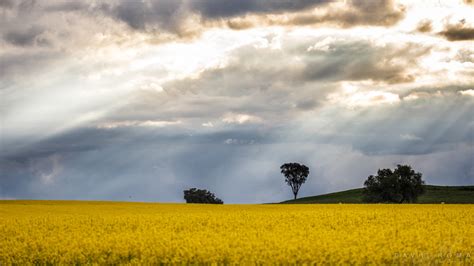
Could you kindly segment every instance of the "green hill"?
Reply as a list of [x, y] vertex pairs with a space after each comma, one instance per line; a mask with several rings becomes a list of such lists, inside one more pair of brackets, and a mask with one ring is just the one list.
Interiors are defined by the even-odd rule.
[[[418, 203], [439, 203], [443, 202], [448, 203], [474, 203], [474, 186], [443, 186], [425, 185], [426, 192], [418, 198]], [[362, 199], [363, 197], [362, 193], [363, 189], [361, 188], [344, 191], [308, 197], [305, 197], [294, 200], [289, 200], [280, 203], [310, 204], [311, 203], [363, 203]]]

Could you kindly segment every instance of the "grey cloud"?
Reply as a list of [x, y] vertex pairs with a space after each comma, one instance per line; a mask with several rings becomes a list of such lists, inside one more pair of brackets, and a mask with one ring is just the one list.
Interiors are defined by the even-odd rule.
[[[346, 28], [362, 25], [392, 26], [405, 17], [405, 8], [400, 5], [396, 5], [392, 0], [372, 1], [363, 1], [355, 0], [345, 2], [344, 5], [331, 5], [331, 1], [320, 1], [319, 5], [305, 6], [309, 3], [301, 3], [304, 8], [300, 9], [294, 9], [288, 8], [289, 12], [282, 16], [274, 16], [279, 14], [278, 8], [273, 9], [269, 8], [267, 13], [253, 13], [254, 17], [249, 17], [243, 16], [234, 18], [231, 14], [227, 17], [220, 17], [227, 22], [227, 26], [233, 29], [242, 29], [265, 25], [275, 25], [292, 26], [330, 24]], [[217, 14], [224, 13], [217, 10], [210, 9], [214, 11], [209, 14]], [[311, 7], [315, 7], [319, 12], [312, 12]], [[244, 13], [248, 15], [252, 15], [252, 13], [246, 13], [242, 11], [236, 13]], [[273, 16], [265, 16], [271, 14]]]
[[369, 1], [359, 0], [352, 0], [351, 3], [354, 9], [348, 9], [348, 11], [333, 14], [329, 13], [324, 17], [324, 20], [340, 21], [344, 26], [363, 25], [375, 25], [388, 26], [393, 25], [404, 17], [404, 7], [396, 7], [392, 0]]
[[[353, 110], [325, 105], [304, 120], [286, 120], [268, 127], [260, 125], [234, 126], [210, 130], [186, 125], [163, 128], [126, 127], [110, 129], [85, 128], [63, 133], [29, 146], [3, 145], [0, 161], [0, 197], [9, 198], [66, 199], [101, 199], [151, 201], [182, 201], [182, 190], [189, 187], [203, 187], [211, 190], [229, 203], [253, 203], [281, 201], [290, 197], [290, 190], [286, 187], [278, 170], [280, 164], [289, 161], [300, 161], [311, 167], [310, 180], [302, 187], [301, 196], [306, 196], [361, 186], [364, 179], [381, 167], [391, 167], [397, 163], [409, 163], [424, 174], [425, 179], [431, 184], [457, 185], [470, 184], [474, 181], [472, 162], [474, 151], [472, 144], [474, 122], [469, 112], [474, 106], [471, 96], [463, 96], [456, 92], [466, 88], [436, 88], [445, 92], [441, 99], [429, 88], [417, 88], [410, 92], [432, 92], [432, 99], [404, 100], [398, 104]], [[204, 113], [199, 114], [207, 119], [215, 113]], [[403, 138], [403, 134], [416, 137]]]
[[[134, 129], [120, 130], [89, 129], [70, 133], [57, 137], [19, 152], [15, 151], [13, 156], [4, 156], [0, 161], [3, 170], [0, 176], [0, 197], [64, 198], [88, 199], [94, 198], [105, 199], [127, 199], [130, 194], [135, 200], [167, 200], [180, 201], [182, 190], [188, 186], [213, 186], [209, 183], [217, 177], [213, 174], [217, 168], [225, 171], [225, 163], [222, 156], [228, 156], [231, 160], [233, 151], [222, 142], [230, 136], [240, 139], [250, 138], [250, 132], [238, 132], [218, 133], [218, 135], [198, 135], [193, 137], [183, 133], [170, 136], [160, 130]], [[45, 177], [50, 177], [53, 173], [57, 175], [53, 181], [45, 182]], [[58, 167], [62, 171], [54, 171]]]
[[16, 8], [20, 11], [22, 12], [26, 11], [30, 11], [35, 7], [36, 3], [36, 1], [34, 0], [17, 0], [19, 1], [11, 0], [0, 0], [0, 8], [7, 9], [12, 9]]
[[46, 12], [47, 11], [54, 12], [65, 12], [84, 11], [89, 10], [92, 6], [88, 4], [84, 1], [85, 2], [73, 1], [61, 1], [57, 3], [52, 2], [51, 5], [45, 7]]
[[222, 18], [228, 18], [248, 14], [253, 14], [283, 12], [292, 12], [301, 10], [329, 1], [315, 0], [283, 1], [231, 0], [226, 1], [204, 0], [193, 1], [175, 0], [161, 0], [157, 1], [133, 1], [119, 2], [102, 5], [102, 10], [120, 20], [125, 22], [133, 28], [142, 30], [147, 29], [156, 29], [160, 28], [167, 31], [180, 33], [180, 24], [186, 15], [199, 14], [206, 20], [210, 20]]
[[361, 80], [370, 79], [376, 81], [383, 81], [389, 83], [411, 82], [415, 79], [414, 75], [408, 71], [417, 66], [417, 60], [424, 55], [429, 54], [430, 48], [411, 43], [406, 44], [400, 48], [394, 45], [389, 45], [385, 47], [374, 47], [368, 42], [362, 41], [357, 42], [333, 43], [328, 46], [328, 51], [315, 51], [311, 52], [304, 74], [305, 78], [320, 80]]
[[[240, 48], [230, 55], [234, 60], [227, 67], [205, 70], [199, 78], [187, 79], [179, 81], [174, 81], [164, 85], [165, 90], [170, 91], [177, 90], [181, 92], [201, 93], [224, 96], [244, 96], [250, 93], [270, 93], [279, 91], [284, 92], [288, 89], [302, 86], [307, 82], [325, 81], [366, 80], [383, 81], [389, 83], [409, 82], [414, 80], [411, 69], [416, 67], [418, 59], [430, 52], [430, 47], [409, 43], [403, 46], [387, 45], [383, 47], [378, 47], [367, 41], [342, 41], [338, 39], [331, 42], [322, 50], [315, 49], [308, 51], [308, 47], [324, 41], [326, 36], [322, 36], [317, 38], [301, 40], [297, 42], [284, 38], [282, 50], [261, 49], [250, 46]], [[299, 60], [293, 60], [296, 56]]]
[[[454, 149], [434, 150], [429, 153], [418, 154], [410, 152], [396, 153], [387, 152], [387, 148], [399, 145], [402, 140], [388, 136], [404, 132], [408, 128], [400, 127], [406, 119], [401, 115], [390, 121], [380, 124], [374, 115], [381, 110], [373, 109], [368, 115], [362, 113], [356, 116], [359, 122], [344, 126], [351, 120], [341, 119], [333, 120], [347, 133], [362, 134], [346, 142], [337, 136], [331, 140], [290, 124], [262, 135], [257, 128], [244, 130], [237, 129], [213, 133], [198, 132], [191, 136], [182, 131], [168, 132], [139, 128], [119, 129], [115, 130], [89, 129], [53, 138], [31, 150], [25, 149], [14, 157], [2, 158], [1, 165], [3, 170], [0, 175], [0, 196], [12, 198], [134, 200], [141, 201], [182, 201], [182, 190], [189, 187], [203, 187], [213, 191], [228, 203], [256, 203], [281, 201], [290, 197], [290, 191], [285, 185], [278, 166], [287, 161], [301, 161], [311, 168], [310, 179], [301, 190], [301, 196], [306, 196], [361, 186], [364, 179], [381, 167], [391, 167], [397, 163], [409, 163], [424, 174], [424, 178], [431, 184], [472, 184], [474, 174], [470, 160], [474, 154], [473, 146], [461, 145]], [[363, 146], [363, 151], [353, 150], [372, 138], [377, 142], [383, 139], [384, 145]], [[412, 120], [433, 119], [432, 113], [428, 112]], [[439, 131], [442, 124], [428, 129], [448, 135], [455, 132]], [[226, 139], [240, 140], [232, 145], [225, 144]], [[453, 127], [462, 127], [464, 121], [460, 119]], [[53, 180], [45, 183], [45, 177], [55, 176]], [[305, 139], [293, 134], [296, 132], [309, 138]], [[353, 126], [360, 123], [366, 131]], [[375, 128], [382, 128], [376, 131], [371, 131]]]
[[[268, 143], [275, 141], [291, 141], [291, 139], [309, 142], [328, 143], [335, 145], [349, 145], [366, 155], [376, 156], [383, 155], [415, 155], [428, 154], [447, 150], [456, 149], [458, 145], [470, 143], [474, 137], [473, 132], [474, 122], [469, 110], [474, 108], [471, 96], [463, 95], [458, 91], [465, 91], [470, 87], [448, 87], [446, 88], [417, 88], [409, 90], [400, 94], [401, 102], [393, 104], [361, 108], [356, 110], [337, 107], [333, 111], [325, 101], [316, 109], [313, 105], [310, 109], [294, 106], [298, 101], [305, 103], [302, 99], [284, 94], [267, 92], [261, 95], [256, 93], [240, 102], [237, 97], [232, 101], [226, 98], [215, 98], [210, 102], [206, 104], [209, 108], [202, 107], [196, 114], [188, 116], [181, 110], [188, 108], [190, 113], [195, 107], [190, 107], [179, 98], [174, 100], [173, 104], [176, 108], [174, 112], [165, 107], [164, 111], [168, 117], [184, 117], [185, 124], [190, 123], [189, 128], [198, 128], [203, 121], [210, 121], [219, 117], [234, 106], [232, 102], [239, 101], [236, 110], [263, 117], [267, 122], [262, 124], [230, 126], [215, 124], [217, 133], [210, 135], [209, 139], [201, 137], [196, 129], [190, 130], [185, 128], [177, 129], [190, 133], [188, 140], [199, 139], [198, 143], [208, 143], [212, 140], [223, 143], [230, 138], [231, 144]], [[317, 126], [313, 133], [307, 129], [293, 129], [301, 134], [288, 136], [288, 126], [293, 123], [307, 127], [313, 124]], [[300, 112], [315, 112], [317, 120], [299, 121], [294, 121]], [[162, 110], [148, 109], [149, 116], [160, 116]], [[315, 91], [309, 90], [309, 94], [304, 93], [303, 87], [298, 87], [306, 100], [311, 100], [310, 95]], [[236, 137], [232, 132], [245, 129], [251, 132]], [[409, 99], [405, 96], [419, 94], [419, 99]], [[320, 120], [328, 121], [324, 128], [319, 128]], [[140, 116], [133, 112], [129, 114], [140, 120]], [[128, 114], [122, 110], [116, 115], [121, 116]], [[280, 109], [273, 108], [276, 103], [280, 102]], [[274, 103], [272, 98], [281, 99]], [[441, 97], [438, 91], [443, 91]], [[408, 138], [402, 136], [413, 136]]]
[[329, 6], [318, 14], [308, 13], [296, 13], [288, 19], [287, 17], [277, 18], [270, 18], [264, 19], [264, 23], [272, 25], [308, 25], [331, 24], [346, 28], [361, 25], [390, 26], [393, 25], [405, 17], [405, 10], [403, 6], [396, 6], [392, 0], [372, 1], [364, 1], [354, 0], [352, 1], [348, 1], [345, 5], [335, 7]]
[[41, 38], [41, 35], [43, 32], [45, 30], [39, 27], [30, 27], [30, 28], [22, 30], [12, 31], [8, 32], [3, 35], [3, 38], [5, 41], [14, 45], [23, 46], [29, 46], [37, 44], [38, 45], [46, 45], [49, 43], [48, 42], [45, 38]]
[[14, 6], [14, 1], [12, 0], [0, 0], [0, 7], [5, 8], [13, 8]]
[[[246, 21], [246, 15], [257, 15], [262, 25], [272, 24], [287, 25], [304, 25], [324, 23], [328, 22], [345, 27], [360, 25], [392, 25], [403, 17], [403, 10], [396, 8], [392, 2], [388, 0], [367, 3], [363, 1], [351, 1], [341, 9], [329, 9], [331, 1], [319, 0], [279, 1], [234, 0], [228, 1], [202, 0], [198, 1], [176, 0], [138, 1], [115, 1], [81, 2], [60, 1], [50, 2], [23, 1], [15, 6], [9, 5], [10, 2], [4, 0], [4, 5], [15, 11], [5, 21], [3, 32], [5, 41], [18, 45], [30, 45], [35, 42], [47, 44], [47, 40], [36, 38], [39, 33], [32, 30], [28, 30], [39, 23], [47, 33], [54, 27], [54, 21], [45, 18], [57, 14], [76, 20], [80, 18], [91, 21], [100, 20], [104, 17], [110, 18], [124, 23], [134, 30], [147, 32], [154, 38], [158, 40], [166, 40], [180, 38], [190, 38], [198, 35], [208, 27], [220, 27], [243, 28], [239, 23], [231, 20], [240, 17], [245, 25], [254, 26]], [[278, 18], [272, 20], [265, 16], [269, 14], [281, 14], [287, 12], [292, 19], [280, 22]], [[320, 7], [327, 11], [323, 15], [306, 14], [313, 7]], [[56, 32], [58, 38], [73, 37], [74, 31], [67, 32]], [[98, 31], [104, 30], [99, 27]], [[24, 26], [19, 27], [19, 23]]]
[[35, 0], [21, 0], [18, 6], [19, 10], [22, 12], [28, 12], [30, 11], [37, 6], [37, 1]]
[[[247, 45], [229, 52], [228, 65], [204, 70], [198, 77], [171, 81], [162, 85], [164, 91], [138, 89], [125, 96], [107, 99], [125, 105], [92, 122], [86, 122], [88, 128], [74, 127], [68, 131], [51, 135], [45, 139], [32, 141], [14, 134], [2, 142], [0, 161], [0, 198], [95, 199], [161, 201], [182, 201], [182, 189], [194, 186], [210, 189], [227, 202], [267, 202], [287, 199], [291, 194], [278, 170], [280, 163], [299, 160], [311, 167], [311, 179], [301, 190], [302, 196], [361, 186], [362, 180], [382, 167], [389, 167], [396, 163], [410, 163], [425, 174], [428, 183], [455, 185], [472, 183], [474, 175], [472, 160], [474, 153], [472, 143], [474, 129], [472, 96], [457, 93], [473, 88], [469, 86], [461, 88], [407, 88], [416, 74], [418, 59], [428, 53], [430, 48], [419, 44], [389, 44], [379, 47], [370, 42], [334, 33], [335, 40], [322, 49], [307, 49], [330, 36], [311, 37], [300, 39], [293, 36], [267, 38], [271, 47], [273, 39], [281, 42], [281, 50]], [[164, 2], [165, 8], [155, 2], [101, 2], [96, 5], [43, 2], [34, 5], [30, 2], [20, 3], [21, 11], [2, 30], [2, 38], [11, 33], [22, 33], [25, 28], [16, 27], [18, 21], [25, 20], [25, 25], [31, 25], [43, 10], [51, 11], [47, 16], [85, 19], [75, 22], [80, 23], [106, 16], [106, 21], [121, 21], [138, 31], [179, 32], [182, 16], [196, 12], [217, 20], [252, 14], [281, 13], [287, 10], [304, 13], [312, 4], [308, 2], [254, 2], [233, 12], [222, 7], [216, 10], [191, 12], [192, 8], [178, 2]], [[38, 87], [28, 86], [39, 81], [37, 73], [40, 69], [47, 79], [42, 88], [57, 83], [67, 106], [72, 83], [89, 85], [78, 75], [91, 73], [102, 68], [86, 61], [62, 62], [60, 69], [67, 68], [61, 77], [46, 76], [52, 72], [51, 64], [69, 55], [54, 47], [37, 47], [40, 34], [25, 41], [11, 36], [9, 43], [18, 42], [13, 50], [0, 56], [0, 86], [8, 97], [0, 108], [0, 113], [12, 112], [16, 100], [43, 98], [45, 94], [25, 95], [30, 91], [39, 91]], [[396, 22], [404, 13], [389, 1], [373, 2], [352, 1], [350, 9], [344, 8], [328, 15], [327, 20], [345, 26], [360, 24], [386, 25]], [[328, 95], [340, 89], [340, 81], [372, 80], [369, 90], [380, 90], [398, 94], [402, 100], [398, 103], [351, 109], [327, 101]], [[32, 117], [40, 126], [33, 125], [25, 128], [53, 130], [84, 112], [106, 109], [101, 103], [88, 105], [47, 119]], [[101, 123], [127, 121], [183, 121], [179, 124], [161, 128], [130, 126], [107, 129], [93, 127]], [[261, 122], [244, 124], [222, 122], [223, 115], [230, 113], [252, 115], [261, 118]], [[137, 76], [125, 75], [90, 84], [110, 89]], [[74, 43], [77, 32], [65, 30], [57, 34], [63, 46], [66, 38]], [[56, 107], [53, 101], [32, 101], [32, 115], [35, 108]], [[40, 26], [48, 33], [54, 20], [41, 20]], [[469, 50], [459, 52], [458, 61], [469, 62]], [[139, 73], [144, 76], [163, 77], [161, 70]], [[421, 93], [419, 99], [408, 100], [410, 93]], [[200, 126], [205, 122], [213, 122], [212, 128]], [[98, 60], [95, 64], [102, 66], [110, 63]], [[115, 97], [109, 93], [100, 97]], [[97, 23], [107, 29], [110, 25]]]
[[302, 10], [333, 1], [323, 0], [300, 0], [296, 1], [284, 0], [269, 0], [265, 1], [251, 0], [230, 0], [226, 1], [212, 0], [199, 0], [195, 1], [191, 1], [191, 8], [201, 14], [206, 18], [214, 19], [215, 18], [232, 17], [244, 15], [250, 13], [267, 13], [292, 12]]
[[[5, 11], [0, 18], [0, 23], [3, 25], [0, 29], [1, 45], [7, 49], [15, 49], [19, 48], [28, 49], [30, 53], [33, 47], [58, 51], [70, 51], [76, 48], [83, 48], [79, 43], [83, 44], [89, 40], [92, 33], [108, 31], [114, 32], [115, 29], [111, 23], [104, 23], [105, 19], [103, 14], [93, 8], [94, 6], [85, 2], [71, 1], [19, 1], [10, 9]], [[83, 29], [89, 25], [94, 25], [94, 29]]]
[[[279, 115], [284, 116], [287, 109], [294, 109], [292, 101], [304, 103], [305, 108], [311, 105], [315, 107], [328, 88], [322, 85], [317, 88], [313, 88], [309, 85], [304, 84], [293, 71], [298, 66], [293, 67], [283, 52], [266, 49], [257, 49], [251, 46], [246, 46], [239, 49], [232, 54], [232, 61], [227, 67], [206, 70], [197, 78], [189, 78], [173, 81], [162, 85], [164, 92], [142, 90], [130, 96], [130, 105], [115, 113], [120, 116], [125, 116], [129, 119], [156, 119], [161, 120], [167, 117], [175, 120], [190, 119], [218, 119], [227, 112], [251, 114], [256, 113], [271, 116]], [[300, 90], [300, 92], [289, 99], [287, 93], [292, 90]], [[265, 99], [266, 104], [262, 105], [260, 100]]]
[[[342, 112], [338, 114], [340, 121], [331, 124], [324, 129], [327, 133], [317, 136], [327, 143], [345, 143], [365, 154], [373, 156], [388, 155], [420, 155], [455, 150], [462, 146], [472, 147], [474, 135], [474, 120], [470, 112], [474, 107], [474, 103], [470, 96], [465, 97], [457, 93], [446, 92], [441, 98], [433, 93], [428, 99], [402, 100], [399, 104], [383, 106], [376, 106], [366, 109]], [[404, 138], [403, 135], [412, 135], [411, 139]]]
[[439, 33], [440, 35], [445, 37], [446, 38], [450, 41], [463, 41], [474, 40], [474, 28], [472, 27], [467, 26], [463, 23], [461, 21], [461, 23], [449, 25], [446, 25], [444, 30]]
[[163, 31], [183, 37], [192, 36], [203, 28], [207, 27], [204, 22], [198, 21], [203, 25], [193, 25], [201, 27], [201, 29], [189, 30], [183, 24], [185, 19], [190, 16], [199, 15], [202, 20], [209, 21], [231, 18], [248, 14], [259, 14], [289, 12], [295, 12], [324, 3], [329, 2], [318, 0], [280, 1], [233, 0], [227, 1], [202, 0], [198, 1], [172, 0], [160, 0], [158, 1], [139, 1], [113, 2], [102, 5], [99, 9], [117, 19], [124, 22], [133, 29], [157, 32]]
[[104, 3], [97, 8], [99, 10], [106, 14], [111, 16], [116, 19], [124, 22], [133, 29], [157, 32], [164, 31], [170, 33], [185, 34], [187, 30], [182, 27], [181, 23], [189, 13], [186, 7], [185, 1], [181, 0], [161, 0], [159, 1], [123, 1]]
[[131, 27], [136, 28], [143, 29], [145, 26], [145, 13], [148, 8], [147, 8], [143, 2], [136, 2], [128, 1], [130, 2], [125, 2], [118, 7], [117, 10], [117, 17], [127, 22]]
[[420, 32], [424, 33], [431, 32], [432, 30], [432, 22], [429, 20], [423, 20], [419, 22], [417, 26], [417, 31]]
[[9, 83], [11, 85], [13, 81], [25, 82], [25, 76], [30, 75], [42, 70], [40, 66], [43, 68], [48, 66], [60, 58], [61, 58], [61, 54], [56, 52], [50, 51], [33, 51], [31, 52], [17, 53], [13, 53], [0, 55], [0, 89], [7, 88]]
[[296, 40], [284, 37], [280, 40], [282, 44], [281, 50], [266, 48], [257, 48], [251, 45], [241, 47], [229, 54], [229, 63], [223, 67], [206, 69], [197, 77], [171, 81], [162, 85], [164, 91], [142, 90], [134, 92], [128, 97], [130, 103], [107, 117], [112, 120], [178, 120], [196, 125], [209, 121], [218, 122], [227, 112], [255, 115], [262, 118], [262, 123], [278, 123], [290, 120], [301, 113], [316, 110], [326, 102], [327, 95], [337, 88], [340, 81], [372, 80], [378, 82], [390, 84], [413, 81], [418, 59], [429, 52], [431, 48], [412, 44], [400, 47], [389, 45], [378, 47], [367, 41], [343, 41], [336, 39], [329, 44], [327, 49], [308, 51], [308, 47], [326, 40], [327, 35], [321, 37]]
[[82, 128], [71, 132], [67, 132], [35, 143], [34, 144], [25, 146], [20, 143], [4, 143], [2, 147], [2, 158], [20, 162], [23, 161], [26, 153], [29, 158], [39, 158], [52, 155], [56, 153], [72, 153], [88, 151], [101, 148], [114, 143], [114, 145], [120, 143], [120, 136], [122, 131], [114, 130], [99, 130], [92, 128]]

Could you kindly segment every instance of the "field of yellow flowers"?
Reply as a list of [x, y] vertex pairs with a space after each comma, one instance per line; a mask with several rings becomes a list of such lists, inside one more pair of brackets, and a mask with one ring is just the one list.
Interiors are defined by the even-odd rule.
[[0, 265], [19, 264], [131, 264], [184, 263], [227, 263], [231, 264], [264, 263], [377, 264], [461, 264], [472, 265], [474, 261], [474, 205], [345, 205], [207, 205], [58, 201], [0, 201]]

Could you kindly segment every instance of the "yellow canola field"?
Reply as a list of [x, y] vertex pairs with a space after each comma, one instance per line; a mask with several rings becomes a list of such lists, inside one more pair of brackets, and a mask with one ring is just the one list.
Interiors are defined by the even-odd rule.
[[130, 264], [187, 263], [274, 264], [278, 263], [319, 264], [451, 264], [474, 265], [474, 205], [340, 205], [204, 205], [57, 201], [0, 201], [0, 265], [51, 264]]

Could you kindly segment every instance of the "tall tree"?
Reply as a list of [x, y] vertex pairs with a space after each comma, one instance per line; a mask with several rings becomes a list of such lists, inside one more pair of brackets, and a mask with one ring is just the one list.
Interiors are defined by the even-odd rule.
[[294, 195], [294, 199], [298, 198], [297, 197], [298, 192], [301, 186], [306, 180], [309, 174], [309, 168], [303, 164], [295, 163], [285, 163], [280, 167], [281, 171], [281, 172], [285, 177], [285, 181], [291, 188]]

